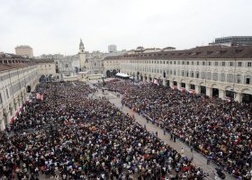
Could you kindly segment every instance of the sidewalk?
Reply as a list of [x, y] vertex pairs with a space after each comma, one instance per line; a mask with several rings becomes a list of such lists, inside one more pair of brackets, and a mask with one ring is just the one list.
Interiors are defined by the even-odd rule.
[[[165, 135], [163, 130], [164, 129], [162, 129], [156, 125], [151, 123], [152, 122], [147, 123], [147, 120], [143, 117], [137, 113], [136, 113], [127, 107], [125, 105], [122, 109], [121, 102], [121, 97], [119, 98], [108, 98], [110, 102], [122, 110], [122, 112], [127, 113], [130, 115], [135, 117], [136, 121], [144, 127], [150, 132], [158, 133], [158, 137], [166, 143], [168, 144], [175, 149], [180, 153], [181, 153], [181, 149], [183, 148], [184, 154], [185, 155], [189, 158], [193, 157], [193, 162], [197, 167], [201, 167], [202, 168], [204, 172], [209, 174], [210, 175], [204, 179], [214, 179], [214, 174], [216, 166], [217, 167], [212, 161], [208, 166], [207, 164], [207, 160], [204, 156], [199, 153], [194, 151], [192, 153], [190, 148], [178, 139], [177, 139], [175, 143], [174, 141], [170, 140], [170, 134], [166, 132]], [[228, 174], [226, 174], [226, 179], [231, 180], [235, 179], [235, 178]]]

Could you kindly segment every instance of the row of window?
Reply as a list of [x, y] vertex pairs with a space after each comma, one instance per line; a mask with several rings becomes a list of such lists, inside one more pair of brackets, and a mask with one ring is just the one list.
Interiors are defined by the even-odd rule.
[[162, 77], [166, 78], [167, 77], [170, 75], [176, 76], [189, 77], [194, 78], [205, 79], [209, 80], [227, 82], [232, 83], [236, 83], [251, 84], [251, 75], [230, 74], [220, 73], [216, 73], [201, 71], [203, 72], [195, 71], [197, 72], [191, 71], [187, 71], [181, 70], [175, 71], [177, 70], [168, 70], [164, 71], [152, 69], [153, 73], [163, 73]]
[[31, 68], [26, 69], [28, 68], [16, 71], [12, 71], [12, 72], [7, 74], [1, 75], [0, 76], [1, 81], [2, 81], [6, 80], [15, 76], [17, 76], [26, 72], [30, 70]]
[[[46, 65], [40, 65], [40, 67], [44, 67], [42, 66], [47, 67], [47, 65]], [[51, 67], [51, 65], [48, 65], [48, 67]]]
[[[202, 61], [161, 61], [151, 60], [149, 61], [144, 61], [144, 64], [172, 64], [177, 65], [175, 64], [182, 65], [201, 65], [206, 66], [204, 65], [211, 66], [231, 66], [231, 67], [236, 65], [238, 67], [246, 66], [247, 67], [252, 67], [252, 62], [241, 62], [239, 61], [235, 63], [234, 61]], [[133, 60], [129, 62], [132, 63], [139, 63], [139, 61], [135, 60]]]
[[[12, 84], [11, 83], [9, 87], [11, 88], [7, 88], [5, 89], [6, 99], [8, 99], [21, 89], [22, 87], [26, 86], [28, 82], [32, 82], [34, 78], [35, 80], [36, 76], [36, 72], [33, 72], [32, 74], [24, 79], [23, 79], [18, 82]], [[3, 101], [3, 98], [1, 94], [0, 101], [0, 105]]]

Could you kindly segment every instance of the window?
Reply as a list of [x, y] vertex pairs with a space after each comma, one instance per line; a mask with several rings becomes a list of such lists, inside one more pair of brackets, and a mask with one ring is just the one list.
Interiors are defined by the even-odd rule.
[[189, 65], [189, 61], [187, 61], [187, 65]]
[[208, 65], [211, 66], [211, 62], [208, 62]]
[[225, 81], [225, 75], [226, 74], [222, 73], [221, 74], [220, 80], [223, 82]]
[[3, 101], [2, 100], [2, 94], [0, 92], [0, 103], [1, 105]]
[[7, 100], [9, 97], [8, 88], [7, 90], [6, 88], [6, 92]]
[[202, 65], [205, 65], [205, 62], [203, 60]]
[[223, 65], [221, 66], [225, 66], [225, 62], [220, 63]]
[[233, 80], [233, 74], [228, 74], [227, 77], [227, 82], [231, 82], [232, 84]]
[[186, 75], [186, 77], [189, 77], [189, 72], [187, 70]]
[[241, 67], [242, 66], [242, 62], [238, 62], [238, 67]]
[[211, 80], [211, 72], [207, 72], [207, 79], [210, 80]]
[[184, 72], [183, 69], [181, 75], [184, 76]]
[[215, 66], [218, 66], [218, 62], [215, 62]]
[[196, 78], [199, 78], [199, 72], [196, 72]]
[[170, 61], [170, 64], [172, 64], [172, 61]]
[[250, 78], [248, 76], [246, 79], [246, 84], [250, 84]]
[[194, 73], [195, 72], [191, 71], [191, 77], [194, 77]]
[[241, 83], [241, 75], [237, 74], [236, 79], [236, 83]]
[[194, 65], [194, 61], [192, 61], [191, 64]]
[[229, 66], [233, 66], [233, 62], [229, 62]]
[[174, 61], [174, 64], [176, 64], [176, 61]]
[[248, 62], [247, 65], [247, 67], [251, 67], [252, 62], [251, 64], [251, 62]]
[[197, 65], [199, 65], [199, 61], [197, 61]]
[[218, 73], [213, 73], [213, 80], [216, 81], [218, 80]]
[[201, 78], [204, 79], [206, 78], [205, 72], [201, 72]]
[[182, 65], [184, 65], [184, 61], [182, 61]]
[[180, 65], [180, 61], [178, 61], [179, 66]]
[[173, 74], [176, 75], [176, 70], [175, 71], [174, 69]]

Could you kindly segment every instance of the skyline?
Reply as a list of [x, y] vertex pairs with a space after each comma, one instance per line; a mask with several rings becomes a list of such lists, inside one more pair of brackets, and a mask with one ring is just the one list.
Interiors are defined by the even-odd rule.
[[147, 48], [164, 48], [170, 46], [179, 49], [187, 49], [208, 44], [214, 41], [215, 38], [229, 36], [250, 36], [252, 31], [252, 25], [248, 22], [252, 17], [250, 10], [252, 3], [248, 0], [224, 0], [220, 1], [214, 0], [209, 1], [195, 0], [188, 1], [186, 0], [173, 1], [167, 0], [158, 0], [154, 2], [149, 0], [128, 0], [125, 2], [121, 0], [94, 0], [90, 1], [86, 0], [74, 0], [70, 1], [64, 0], [56, 0], [50, 1], [38, 0], [34, 1], [30, 0], [25, 0], [21, 1], [15, 0], [6, 1], [0, 0], [1, 4], [0, 13], [1, 17], [7, 17], [0, 20], [0, 52], [11, 53], [15, 53], [15, 47], [21, 45], [28, 45], [32, 47], [34, 56], [38, 56], [44, 54], [58, 54], [71, 55], [78, 54], [80, 38], [82, 39], [85, 46], [85, 50], [90, 52], [98, 50], [102, 52], [107, 52], [109, 44], [115, 44], [118, 50], [126, 49], [127, 50], [134, 49], [139, 46]]

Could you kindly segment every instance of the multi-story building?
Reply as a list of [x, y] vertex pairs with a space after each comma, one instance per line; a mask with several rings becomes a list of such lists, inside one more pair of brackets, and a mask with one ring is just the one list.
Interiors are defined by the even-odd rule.
[[0, 56], [0, 128], [1, 130], [5, 129], [8, 124], [15, 120], [15, 116], [21, 111], [23, 103], [28, 100], [32, 90], [34, 90], [35, 86], [39, 83], [39, 77], [43, 76], [47, 77], [55, 75], [55, 65], [53, 61], [38, 60], [26, 58], [19, 56], [11, 54], [6, 54], [2, 53]]
[[99, 51], [94, 51], [91, 53], [87, 52], [86, 55], [86, 60], [89, 64], [89, 68], [88, 70], [90, 74], [102, 74], [103, 71], [102, 62], [103, 59], [105, 54]]
[[152, 52], [145, 52], [143, 48], [141, 51], [137, 50], [133, 53], [116, 56], [106, 57], [103, 62], [105, 71], [110, 71], [117, 70], [121, 72], [130, 75], [135, 79], [152, 82], [155, 79], [162, 83], [163, 85], [182, 90], [198, 93], [205, 94], [210, 97], [215, 96], [225, 99], [228, 96], [234, 97], [236, 101], [248, 101], [252, 102], [252, 47], [246, 46], [237, 47], [211, 46], [206, 46], [202, 47], [198, 47], [186, 50], [163, 50]]
[[19, 45], [21, 46], [17, 46], [15, 49], [16, 54], [19, 55], [31, 58], [33, 57], [33, 50], [30, 46], [26, 45]]
[[108, 48], [108, 53], [113, 53], [117, 52], [117, 46], [115, 45], [109, 45]]
[[210, 45], [218, 45], [235, 46], [252, 46], [252, 36], [228, 36], [230, 37], [226, 37], [216, 38], [214, 43], [210, 43]]

